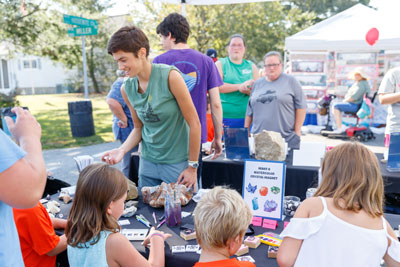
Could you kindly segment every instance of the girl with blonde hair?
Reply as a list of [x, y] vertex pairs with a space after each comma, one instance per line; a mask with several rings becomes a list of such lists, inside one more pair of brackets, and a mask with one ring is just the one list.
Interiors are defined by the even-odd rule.
[[126, 199], [128, 187], [126, 179], [122, 172], [105, 164], [100, 163], [88, 166], [80, 173], [72, 206], [68, 219], [66, 230], [68, 259], [71, 267], [80, 266], [164, 266], [164, 240], [172, 235], [157, 231], [153, 227], [144, 241], [144, 245], [151, 244], [150, 251], [149, 260], [145, 259], [134, 247], [124, 235], [120, 234], [120, 227], [117, 222], [124, 209], [124, 200]]
[[316, 266], [321, 267], [350, 266], [354, 267], [379, 266], [383, 257], [387, 266], [400, 266], [400, 244], [391, 227], [383, 217], [383, 208], [384, 186], [377, 159], [373, 152], [360, 143], [351, 142], [342, 144], [327, 152], [322, 165], [322, 181], [314, 197], [305, 200], [296, 211], [295, 215], [281, 235], [284, 239], [278, 251], [278, 262], [280, 266], [304, 266], [311, 267]]

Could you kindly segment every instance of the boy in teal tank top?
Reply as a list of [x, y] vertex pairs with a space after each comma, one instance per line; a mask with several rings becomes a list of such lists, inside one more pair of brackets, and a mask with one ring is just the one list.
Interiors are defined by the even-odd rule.
[[180, 73], [175, 67], [159, 64], [152, 64], [148, 61], [149, 47], [148, 39], [140, 29], [132, 26], [122, 28], [112, 35], [108, 45], [108, 51], [118, 63], [120, 68], [128, 74], [129, 78], [121, 89], [124, 99], [131, 111], [134, 128], [125, 142], [119, 148], [103, 153], [102, 160], [110, 164], [116, 164], [121, 160], [124, 154], [141, 141], [142, 147], [139, 168], [139, 187], [157, 185], [164, 181], [168, 183], [175, 182], [181, 183], [189, 187], [197, 185], [197, 160], [200, 148], [200, 137], [201, 131], [199, 119], [188, 90]]

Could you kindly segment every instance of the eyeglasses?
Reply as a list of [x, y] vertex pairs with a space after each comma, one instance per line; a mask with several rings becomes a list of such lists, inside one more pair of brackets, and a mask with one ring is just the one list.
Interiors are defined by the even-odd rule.
[[281, 63], [277, 63], [279, 64], [265, 64], [264, 66], [265, 68], [269, 68], [274, 67], [274, 68], [279, 66]]

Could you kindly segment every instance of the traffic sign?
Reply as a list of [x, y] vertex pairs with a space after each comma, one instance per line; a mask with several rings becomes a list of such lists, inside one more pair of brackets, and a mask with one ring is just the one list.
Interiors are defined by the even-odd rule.
[[64, 23], [78, 26], [85, 27], [92, 27], [97, 29], [98, 28], [98, 24], [96, 20], [93, 20], [80, 17], [63, 14], [63, 17]]
[[98, 34], [98, 32], [97, 28], [91, 27], [76, 27], [74, 28], [69, 28], [68, 31], [68, 35], [73, 37], [78, 36], [96, 35]]

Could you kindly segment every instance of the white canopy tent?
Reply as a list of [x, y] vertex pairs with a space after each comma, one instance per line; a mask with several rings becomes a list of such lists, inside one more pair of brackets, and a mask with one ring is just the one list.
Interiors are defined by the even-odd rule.
[[[285, 50], [294, 51], [367, 51], [392, 50], [400, 50], [400, 32], [398, 29], [398, 18], [388, 15], [365, 6], [360, 3], [346, 10], [291, 36], [286, 38], [285, 43]], [[366, 33], [373, 27], [377, 28], [379, 32], [379, 40], [371, 47], [365, 40]]]

